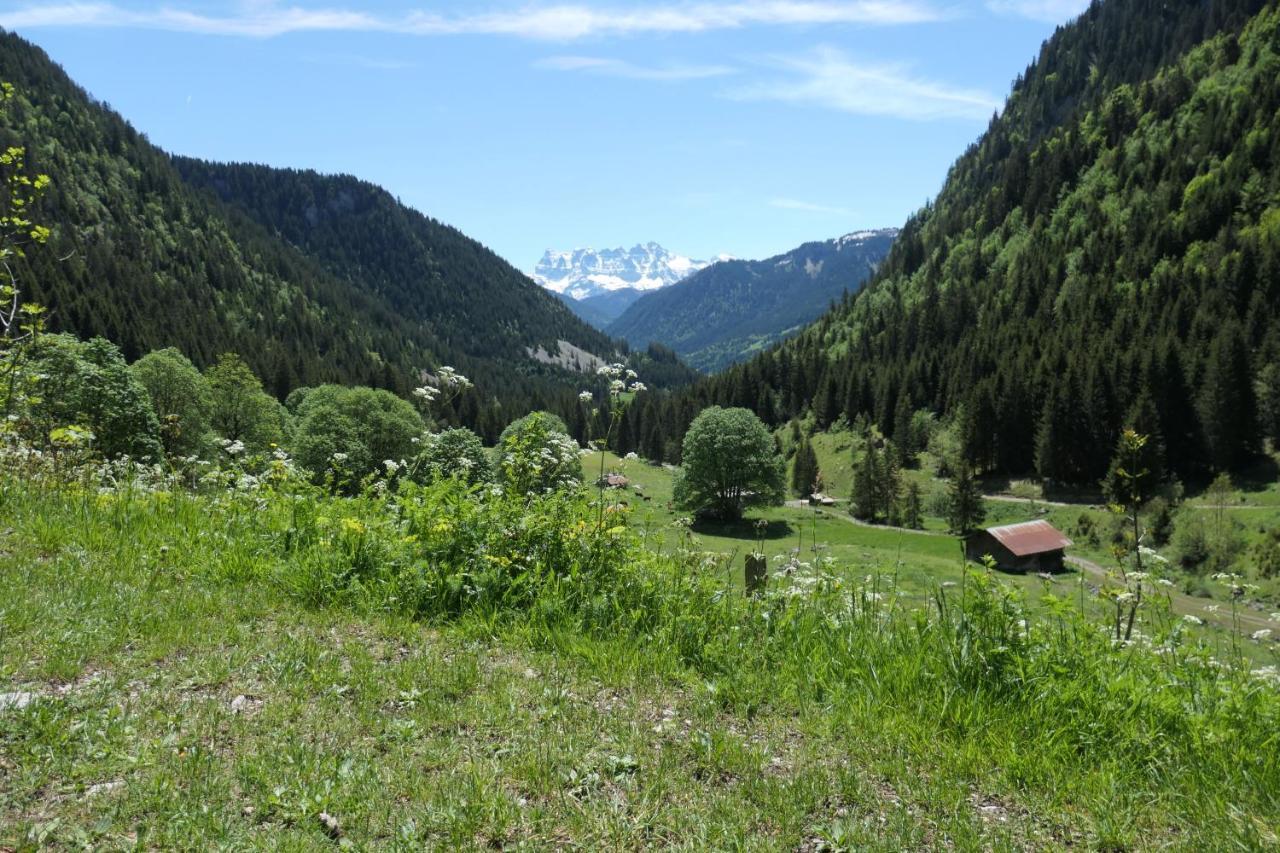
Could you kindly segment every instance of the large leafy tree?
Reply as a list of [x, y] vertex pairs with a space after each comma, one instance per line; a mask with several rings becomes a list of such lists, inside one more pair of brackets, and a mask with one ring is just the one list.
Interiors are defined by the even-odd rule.
[[127, 455], [137, 458], [156, 458], [160, 456], [159, 426], [146, 389], [133, 375], [117, 347], [100, 337], [83, 343], [68, 335], [43, 335], [35, 341], [30, 369], [39, 379], [28, 409], [28, 426], [35, 441], [44, 441], [55, 429], [72, 426], [88, 428], [93, 434], [95, 448], [108, 457]]
[[153, 409], [160, 423], [161, 437], [166, 453], [173, 455], [185, 455], [198, 451], [209, 429], [211, 399], [209, 385], [205, 378], [188, 358], [175, 348], [167, 348], [147, 354], [131, 366], [132, 374], [148, 391]]
[[724, 408], [716, 406], [706, 409], [694, 419], [685, 436], [683, 446], [683, 466], [675, 484], [674, 499], [680, 507], [727, 520], [737, 520], [747, 506], [780, 504], [784, 496], [785, 468], [769, 430], [755, 414], [744, 408]]
[[283, 413], [279, 403], [264, 391], [261, 381], [236, 353], [224, 353], [205, 375], [209, 387], [211, 404], [211, 425], [219, 436], [233, 442], [240, 442], [252, 450], [265, 450], [271, 443], [279, 443], [283, 437], [282, 425]]
[[413, 404], [386, 391], [364, 387], [349, 388], [335, 385], [324, 385], [308, 391], [298, 404], [294, 429], [293, 451], [296, 461], [320, 477], [330, 470], [337, 454], [338, 469], [360, 478], [382, 468], [389, 460], [396, 469], [415, 452], [414, 440], [422, 435], [425, 425]]

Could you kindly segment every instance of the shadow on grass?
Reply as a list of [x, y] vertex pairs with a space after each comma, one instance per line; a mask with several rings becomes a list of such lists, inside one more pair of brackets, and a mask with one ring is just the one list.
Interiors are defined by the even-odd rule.
[[1268, 456], [1257, 458], [1255, 463], [1238, 473], [1234, 479], [1237, 488], [1247, 491], [1263, 491], [1280, 479], [1280, 466], [1275, 458]]
[[[760, 533], [755, 529], [756, 519], [744, 518], [737, 521], [729, 522], [706, 519], [696, 520], [692, 527], [693, 532], [699, 535], [706, 535], [745, 540], [755, 540]], [[787, 520], [769, 520], [762, 537], [765, 540], [783, 539], [794, 534], [794, 529]]]

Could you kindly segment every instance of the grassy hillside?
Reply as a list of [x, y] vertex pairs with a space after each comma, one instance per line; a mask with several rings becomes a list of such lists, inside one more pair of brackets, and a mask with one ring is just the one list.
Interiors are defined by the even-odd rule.
[[1034, 609], [982, 572], [920, 600], [894, 591], [892, 565], [865, 582], [806, 571], [775, 580], [777, 592], [755, 602], [725, 587], [697, 556], [648, 552], [635, 521], [598, 529], [590, 498], [462, 498], [455, 485], [333, 499], [308, 489], [279, 467], [256, 483], [189, 494], [153, 473], [136, 480], [123, 468], [78, 470], [74, 479], [30, 459], [0, 474], [0, 568], [7, 581], [0, 649], [0, 845], [173, 847], [192, 840], [232, 846], [310, 847], [341, 839], [361, 847], [534, 845], [807, 848], [1268, 846], [1280, 825], [1280, 763], [1265, 743], [1280, 722], [1280, 693], [1225, 649], [1218, 665], [1172, 620], [1151, 611], [1151, 642], [1116, 647], [1072, 608]]

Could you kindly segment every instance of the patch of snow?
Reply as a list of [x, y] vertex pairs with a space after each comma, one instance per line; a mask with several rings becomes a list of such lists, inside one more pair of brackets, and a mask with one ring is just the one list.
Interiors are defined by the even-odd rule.
[[860, 244], [874, 238], [887, 236], [895, 239], [900, 230], [896, 228], [883, 228], [885, 229], [861, 230], [852, 232], [835, 239], [835, 247], [839, 250], [850, 244]]

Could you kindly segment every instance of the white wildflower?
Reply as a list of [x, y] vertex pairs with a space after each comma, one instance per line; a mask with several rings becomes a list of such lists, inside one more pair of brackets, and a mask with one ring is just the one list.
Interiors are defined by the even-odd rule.
[[1139, 551], [1142, 556], [1150, 559], [1158, 563], [1167, 564], [1168, 560], [1159, 554], [1158, 552], [1151, 548], [1146, 546], [1140, 546]]
[[1261, 629], [1251, 634], [1251, 639], [1258, 641], [1268, 638], [1272, 633], [1272, 629]]
[[1185, 614], [1183, 617], [1183, 621], [1189, 624], [1198, 625], [1204, 625], [1204, 620], [1192, 614]]
[[1269, 681], [1280, 685], [1280, 669], [1273, 665], [1269, 665], [1251, 671], [1251, 675], [1260, 680]]
[[394, 460], [390, 459], [383, 460], [383, 465], [385, 468], [388, 475], [392, 476], [396, 474], [400, 468], [400, 464]]
[[580, 401], [584, 403], [591, 403], [593, 400], [593, 394], [588, 391], [581, 391], [578, 396]]
[[634, 393], [638, 393], [642, 392], [647, 391], [647, 387], [642, 383], [637, 381], [633, 383], [630, 387], [630, 391]]
[[348, 460], [349, 456], [347, 453], [341, 452], [334, 452], [331, 457], [331, 461], [338, 464], [344, 463]]

